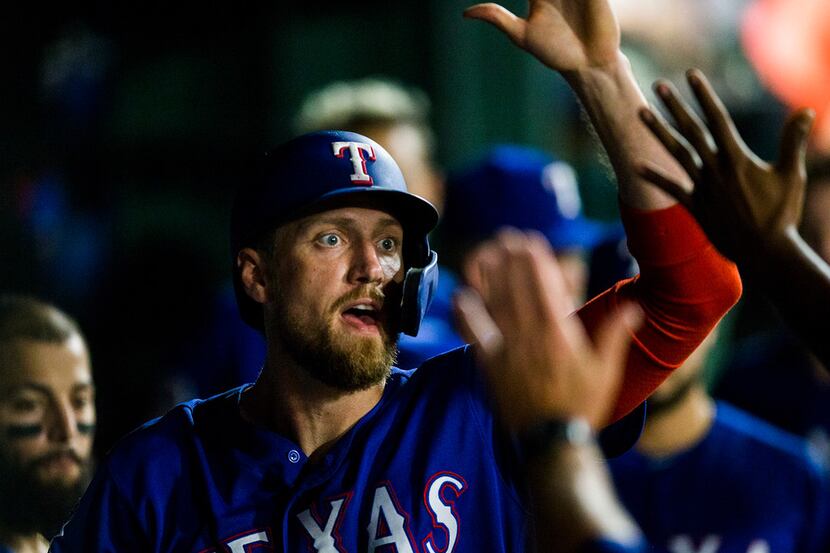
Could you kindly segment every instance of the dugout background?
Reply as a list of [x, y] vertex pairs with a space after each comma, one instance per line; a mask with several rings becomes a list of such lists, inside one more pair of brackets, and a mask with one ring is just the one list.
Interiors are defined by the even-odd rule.
[[[235, 5], [195, 3], [96, 4], [5, 7], [0, 22], [0, 130], [0, 289], [37, 294], [75, 315], [88, 335], [99, 392], [99, 450], [106, 450], [115, 438], [192, 390], [187, 382], [173, 377], [181, 364], [193, 362], [216, 296], [227, 290], [229, 266], [227, 247], [228, 208], [234, 184], [243, 176], [250, 157], [292, 135], [291, 120], [305, 94], [333, 80], [383, 75], [424, 89], [432, 100], [439, 162], [447, 169], [474, 158], [481, 149], [495, 141], [521, 142], [550, 150], [577, 167], [587, 214], [608, 220], [616, 216], [615, 193], [591, 137], [582, 126], [577, 105], [563, 82], [484, 23], [462, 19], [461, 12], [471, 3], [454, 0], [337, 2], [324, 0], [312, 3]], [[783, 109], [749, 77], [733, 37], [711, 52], [713, 66], [733, 75], [730, 86], [747, 94], [726, 94], [749, 143], [763, 156], [772, 156]], [[648, 66], [653, 53], [634, 39], [627, 42], [635, 62]], [[521, 14], [525, 3], [512, 0], [503, 4]]]

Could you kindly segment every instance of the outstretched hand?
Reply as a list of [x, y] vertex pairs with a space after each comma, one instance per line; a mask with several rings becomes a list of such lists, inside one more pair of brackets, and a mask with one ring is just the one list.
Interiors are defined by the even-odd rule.
[[774, 165], [756, 157], [741, 139], [728, 113], [701, 71], [693, 70], [686, 77], [705, 117], [705, 124], [679, 96], [675, 88], [663, 80], [655, 85], [656, 92], [675, 121], [676, 129], [668, 125], [654, 110], [642, 110], [641, 117], [647, 126], [684, 168], [694, 183], [694, 189], [689, 191], [654, 167], [646, 165], [640, 169], [641, 176], [673, 196], [693, 214], [716, 247], [725, 255], [740, 264], [750, 261], [749, 256], [757, 255], [758, 247], [775, 247], [775, 243], [795, 232], [801, 217], [806, 177], [804, 163], [807, 139], [814, 115], [811, 110], [804, 109], [794, 113], [786, 123], [781, 141], [779, 159]]
[[491, 3], [477, 4], [464, 11], [465, 17], [482, 20], [492, 24], [508, 36], [516, 45], [530, 53], [550, 68], [565, 73], [602, 66], [615, 61], [619, 50], [620, 36], [619, 26], [606, 0], [530, 0], [527, 18], [520, 18], [499, 4]]
[[506, 230], [481, 246], [467, 259], [464, 274], [471, 287], [456, 295], [455, 306], [463, 336], [470, 342], [477, 342], [477, 354], [499, 414], [508, 427], [517, 432], [522, 432], [538, 422], [554, 418], [585, 418], [596, 429], [604, 425], [613, 409], [621, 381], [630, 339], [642, 317], [638, 306], [630, 303], [611, 314], [592, 342], [578, 318], [570, 315], [574, 307], [566, 289], [564, 278], [546, 239], [540, 234]]

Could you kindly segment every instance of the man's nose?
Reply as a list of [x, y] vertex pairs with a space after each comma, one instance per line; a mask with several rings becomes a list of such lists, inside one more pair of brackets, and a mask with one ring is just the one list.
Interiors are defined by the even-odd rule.
[[53, 404], [47, 423], [47, 434], [50, 441], [62, 443], [69, 442], [75, 435], [78, 431], [77, 427], [78, 423], [77, 415], [74, 408], [69, 402], [63, 401], [58, 401]]
[[354, 250], [349, 277], [350, 281], [360, 283], [383, 282], [384, 274], [383, 268], [375, 243], [366, 241]]

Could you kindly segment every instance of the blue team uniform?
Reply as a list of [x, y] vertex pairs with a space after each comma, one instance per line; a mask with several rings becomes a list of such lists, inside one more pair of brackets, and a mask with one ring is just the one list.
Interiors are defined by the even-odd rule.
[[51, 552], [231, 552], [272, 551], [379, 552], [522, 551], [527, 534], [528, 510], [522, 496], [520, 474], [511, 442], [498, 428], [469, 348], [461, 348], [430, 361], [416, 371], [394, 370], [378, 405], [341, 438], [320, 462], [311, 466], [297, 444], [275, 433], [255, 427], [241, 418], [237, 404], [244, 386], [206, 400], [195, 400], [181, 405], [126, 437], [103, 463], [71, 522], [53, 543]]
[[182, 552], [317, 551], [335, 552], [396, 551], [523, 551], [527, 510], [519, 492], [509, 448], [502, 442], [469, 349], [459, 349], [429, 362], [415, 372], [395, 370], [378, 405], [337, 442], [320, 463], [310, 466], [299, 445], [273, 432], [256, 428], [240, 418], [238, 403], [242, 387], [204, 401], [196, 400], [179, 406], [125, 438], [102, 465], [74, 517], [80, 524], [69, 524], [52, 545], [52, 551]]
[[719, 401], [713, 424], [705, 439], [689, 450], [667, 458], [651, 459], [633, 450], [611, 462], [612, 473], [621, 499], [641, 527], [656, 552], [687, 553], [806, 553], [828, 550], [830, 530], [830, 490], [825, 476], [813, 458], [805, 442], [725, 403]]
[[[308, 463], [300, 447], [282, 435], [249, 424], [239, 414], [240, 387], [210, 399], [185, 403], [123, 439], [102, 463], [74, 515], [52, 545], [52, 552], [250, 553], [263, 551], [312, 552], [426, 553], [524, 551], [530, 518], [525, 496], [522, 468], [508, 435], [499, 428], [470, 348], [462, 347], [428, 361], [415, 371], [394, 370], [379, 403], [314, 463]], [[621, 207], [632, 249], [643, 269], [640, 276], [618, 284], [581, 308], [578, 315], [592, 332], [623, 299], [638, 299], [648, 319], [632, 343], [615, 416], [632, 411], [690, 353], [741, 293], [737, 270], [718, 255], [689, 215], [679, 205], [653, 212]], [[240, 311], [251, 324], [262, 315], [258, 304], [240, 292]], [[642, 424], [642, 409], [614, 424], [624, 436]]]
[[713, 392], [716, 397], [727, 401], [781, 428], [807, 439], [819, 450], [826, 465], [830, 466], [830, 384], [825, 377], [825, 373], [800, 342], [787, 329], [777, 328], [769, 332], [764, 332], [745, 340], [740, 344], [732, 361], [719, 380]]

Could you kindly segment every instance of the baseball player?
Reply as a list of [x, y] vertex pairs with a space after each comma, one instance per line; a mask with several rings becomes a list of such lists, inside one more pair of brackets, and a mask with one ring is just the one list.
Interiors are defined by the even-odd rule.
[[634, 449], [609, 461], [620, 499], [641, 527], [656, 552], [687, 553], [706, 551], [713, 553], [804, 552], [826, 551], [830, 540], [830, 487], [824, 470], [813, 456], [806, 441], [784, 432], [723, 401], [714, 401], [707, 392], [702, 376], [708, 352], [714, 341], [711, 333], [704, 344], [650, 396], [648, 418], [642, 435]]
[[[369, 138], [342, 130], [301, 135], [270, 152], [260, 175], [243, 182], [235, 202], [231, 236], [238, 301], [243, 320], [263, 331], [268, 345], [265, 366], [257, 381], [209, 399], [185, 403], [126, 437], [105, 459], [71, 520], [52, 544], [52, 551], [231, 552], [255, 551], [396, 552], [522, 551], [531, 529], [521, 456], [575, 436], [573, 425], [583, 418], [594, 430], [630, 412], [692, 351], [741, 293], [736, 268], [718, 255], [688, 215], [667, 196], [635, 176], [633, 168], [647, 158], [680, 178], [682, 172], [638, 120], [638, 109], [646, 104], [619, 49], [617, 26], [604, 0], [561, 2], [535, 0], [525, 20], [495, 5], [475, 5], [466, 15], [495, 23], [517, 44], [569, 79], [592, 118], [617, 170], [631, 249], [639, 258], [642, 276], [617, 285], [578, 312], [599, 348], [626, 327], [618, 306], [636, 300], [646, 316], [629, 352], [617, 402], [605, 410], [608, 376], [599, 370], [593, 379], [571, 378], [581, 365], [557, 366], [558, 321], [571, 307], [551, 300], [554, 283], [540, 267], [551, 254], [518, 246], [509, 236], [472, 261], [465, 275], [495, 326], [477, 326], [477, 316], [464, 319], [479, 341], [486, 371], [479, 370], [471, 347], [458, 348], [408, 372], [392, 368], [397, 332], [416, 334], [437, 276], [427, 236], [438, 218], [431, 204], [407, 192], [399, 170], [387, 152]], [[550, 367], [556, 373], [525, 392], [541, 407], [532, 417], [512, 418], [520, 411], [495, 398], [517, 397], [510, 377], [535, 367]], [[514, 393], [489, 395], [488, 384]]]
[[76, 323], [52, 306], [30, 297], [2, 293], [0, 297], [0, 553], [25, 553], [46, 552], [49, 540], [67, 519], [91, 478], [91, 453], [95, 421], [94, 394], [87, 349]]
[[585, 258], [588, 252], [605, 238], [610, 227], [582, 216], [580, 199], [575, 172], [568, 164], [534, 148], [513, 144], [500, 144], [490, 148], [472, 164], [449, 175], [447, 181], [446, 205], [438, 231], [451, 238], [441, 249], [441, 279], [428, 313], [424, 319], [418, 337], [402, 336], [399, 342], [398, 367], [415, 368], [427, 359], [464, 344], [456, 328], [452, 305], [452, 299], [460, 283], [461, 266], [469, 253], [504, 226], [540, 232], [546, 237], [556, 253], [558, 263], [565, 274], [570, 300], [576, 305], [584, 303], [588, 274]]

